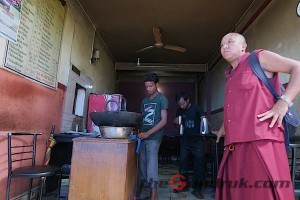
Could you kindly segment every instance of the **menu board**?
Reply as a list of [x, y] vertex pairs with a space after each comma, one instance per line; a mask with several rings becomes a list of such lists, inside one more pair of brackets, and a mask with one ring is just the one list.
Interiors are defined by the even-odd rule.
[[56, 88], [57, 82], [58, 65], [60, 52], [60, 48], [64, 21], [65, 9], [58, 0], [23, 0], [22, 3], [21, 18], [18, 36], [17, 43], [8, 42], [7, 50], [4, 67], [14, 71], [22, 75], [52, 88]]
[[17, 35], [20, 22], [21, 0], [0, 0], [0, 35], [13, 42], [16, 42], [17, 38]]

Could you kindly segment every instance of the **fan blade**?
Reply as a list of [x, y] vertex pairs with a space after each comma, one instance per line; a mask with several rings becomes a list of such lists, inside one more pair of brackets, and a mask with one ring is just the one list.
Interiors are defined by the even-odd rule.
[[187, 50], [187, 49], [182, 47], [171, 45], [166, 44], [165, 46], [164, 44], [164, 48], [167, 49], [176, 51], [181, 52], [186, 52]]
[[155, 42], [156, 43], [161, 43], [161, 36], [160, 29], [156, 27], [153, 27], [153, 31]]
[[139, 53], [146, 50], [151, 49], [156, 47], [154, 46], [150, 46], [143, 48], [135, 52], [138, 53]]

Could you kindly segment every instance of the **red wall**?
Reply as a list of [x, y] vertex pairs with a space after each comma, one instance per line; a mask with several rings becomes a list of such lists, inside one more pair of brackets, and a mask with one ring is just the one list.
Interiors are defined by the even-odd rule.
[[[175, 117], [176, 111], [178, 107], [177, 103], [175, 101], [175, 95], [182, 91], [186, 92], [190, 97], [191, 100], [194, 104], [195, 94], [195, 84], [190, 82], [174, 82], [171, 81], [167, 82], [159, 82], [159, 90], [167, 97], [169, 101], [168, 118], [167, 127], [166, 125], [164, 134], [169, 135], [173, 135], [177, 134], [177, 129], [174, 128], [173, 121]], [[124, 96], [127, 101], [127, 111], [140, 112], [140, 108], [142, 100], [145, 97], [146, 93], [145, 87], [143, 81], [120, 81], [118, 85], [118, 92]]]
[[[7, 174], [7, 132], [14, 132], [18, 131], [27, 132], [40, 132], [44, 134], [39, 137], [37, 151], [38, 152], [37, 159], [37, 164], [41, 164], [42, 162], [45, 151], [45, 144], [49, 136], [52, 124], [56, 126], [56, 133], [59, 129], [62, 116], [62, 109], [64, 94], [64, 90], [60, 89], [54, 90], [46, 87], [8, 71], [4, 69], [0, 69], [0, 153], [0, 199], [5, 199]], [[11, 198], [28, 190], [28, 181], [17, 179], [12, 181], [11, 192]]]

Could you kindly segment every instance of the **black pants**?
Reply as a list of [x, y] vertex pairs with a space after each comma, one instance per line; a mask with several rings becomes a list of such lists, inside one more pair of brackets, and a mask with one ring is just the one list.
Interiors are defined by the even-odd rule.
[[182, 136], [181, 140], [180, 153], [180, 160], [179, 173], [185, 177], [186, 178], [181, 180], [182, 182], [186, 182], [186, 186], [189, 187], [189, 178], [188, 174], [189, 162], [190, 155], [192, 155], [194, 164], [193, 170], [192, 187], [194, 190], [201, 191], [202, 186], [204, 177], [205, 155], [205, 147], [204, 138], [200, 136], [196, 136], [192, 137]]

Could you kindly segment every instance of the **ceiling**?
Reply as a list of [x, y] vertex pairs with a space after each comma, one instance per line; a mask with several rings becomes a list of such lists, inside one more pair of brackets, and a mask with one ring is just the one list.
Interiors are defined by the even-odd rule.
[[[117, 63], [137, 63], [137, 59], [140, 58], [140, 63], [152, 63], [162, 65], [166, 65], [170, 64], [178, 66], [183, 64], [207, 66], [214, 56], [219, 50], [220, 41], [225, 34], [235, 29], [240, 20], [248, 13], [249, 7], [257, 1], [249, 0], [172, 0], [128, 0], [124, 1], [120, 0], [78, 0], [87, 14], [95, 25], [98, 33], [100, 34], [111, 53]], [[161, 30], [162, 38], [161, 36], [162, 43], [174, 45], [186, 48], [188, 50], [184, 53], [162, 48], [154, 48], [137, 53], [136, 51], [154, 44], [153, 27], [157, 27]], [[261, 0], [258, 2], [265, 2], [267, 1]]]

